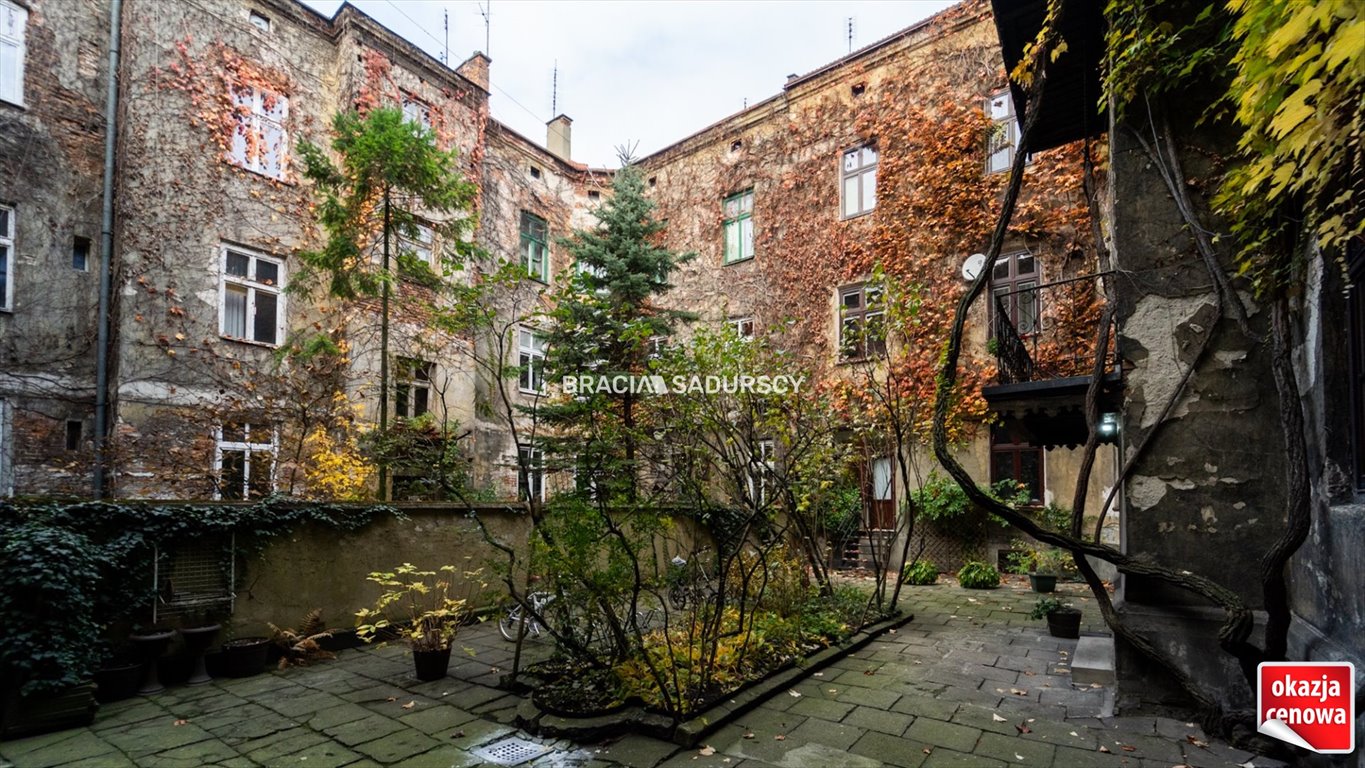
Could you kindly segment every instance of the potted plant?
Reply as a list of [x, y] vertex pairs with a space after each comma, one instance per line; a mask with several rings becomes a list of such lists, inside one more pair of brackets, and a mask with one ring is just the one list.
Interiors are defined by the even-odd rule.
[[1054, 637], [1069, 639], [1079, 639], [1079, 630], [1082, 612], [1078, 609], [1069, 604], [1065, 604], [1053, 597], [1045, 597], [1039, 599], [1030, 614], [1030, 618], [1037, 620], [1047, 618], [1049, 633]]
[[142, 665], [135, 657], [131, 647], [122, 647], [108, 655], [99, 670], [94, 673], [94, 681], [96, 685], [95, 699], [101, 703], [107, 703], [127, 699], [136, 695], [142, 680]]
[[262, 672], [266, 668], [271, 640], [263, 636], [246, 636], [226, 640], [222, 644], [219, 656], [219, 672], [223, 677], [241, 678], [253, 676]]
[[[405, 563], [390, 572], [373, 572], [366, 578], [384, 589], [374, 606], [357, 612], [357, 636], [366, 643], [397, 638], [407, 641], [413, 653], [416, 674], [419, 680], [428, 681], [444, 678], [448, 666], [452, 642], [460, 625], [469, 615], [466, 599], [451, 597], [452, 583], [456, 573], [455, 566], [446, 565], [434, 570], [422, 570], [409, 563]], [[467, 579], [478, 580], [476, 572], [464, 574]]]

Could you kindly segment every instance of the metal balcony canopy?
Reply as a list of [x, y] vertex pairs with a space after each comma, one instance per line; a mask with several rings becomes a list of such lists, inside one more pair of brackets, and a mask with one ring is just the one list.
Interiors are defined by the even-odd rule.
[[[1018, 83], [1011, 82], [1012, 94], [1021, 125], [1028, 112], [1036, 108], [1042, 111], [1030, 143], [1029, 151], [1040, 151], [1104, 133], [1107, 124], [1097, 107], [1100, 95], [1100, 66], [1106, 28], [1102, 0], [1064, 0], [1059, 32], [1067, 45], [1067, 51], [1057, 60], [1049, 64], [1048, 79], [1039, 105], [1028, 103]], [[990, 0], [1007, 73], [1012, 71], [1021, 59], [1025, 45], [1035, 40], [1046, 15], [1048, 0]]]

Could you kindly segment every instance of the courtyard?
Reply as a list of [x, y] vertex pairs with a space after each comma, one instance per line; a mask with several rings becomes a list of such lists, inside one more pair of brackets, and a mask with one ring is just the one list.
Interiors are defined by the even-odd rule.
[[[966, 590], [944, 580], [933, 586], [907, 586], [904, 603], [915, 619], [771, 697], [689, 748], [637, 735], [589, 744], [542, 738], [518, 731], [514, 722], [524, 699], [496, 687], [511, 660], [511, 648], [490, 621], [468, 628], [457, 638], [448, 678], [418, 684], [405, 650], [397, 645], [341, 651], [335, 660], [239, 680], [222, 680], [105, 705], [91, 726], [0, 744], [0, 764], [8, 768], [143, 768], [281, 766], [402, 766], [416, 768], [502, 764], [489, 751], [510, 738], [522, 738], [532, 766], [858, 766], [1133, 766], [1273, 766], [1281, 763], [1234, 749], [1206, 737], [1197, 724], [1180, 717], [1113, 717], [1113, 686], [1072, 684], [1071, 664], [1077, 641], [1050, 638], [1043, 624], [1026, 616], [1036, 596], [1017, 578], [994, 590]], [[1062, 585], [1063, 597], [1085, 610], [1084, 632], [1103, 628], [1092, 600], [1079, 584]]]

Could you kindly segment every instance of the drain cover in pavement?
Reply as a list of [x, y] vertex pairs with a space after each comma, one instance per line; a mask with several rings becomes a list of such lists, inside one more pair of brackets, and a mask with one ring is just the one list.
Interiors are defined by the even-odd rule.
[[548, 747], [516, 737], [511, 737], [471, 751], [476, 755], [498, 765], [511, 766], [516, 766], [540, 756], [549, 751]]

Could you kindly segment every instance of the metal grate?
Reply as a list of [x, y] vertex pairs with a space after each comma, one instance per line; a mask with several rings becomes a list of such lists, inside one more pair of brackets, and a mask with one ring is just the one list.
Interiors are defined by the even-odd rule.
[[473, 754], [495, 764], [509, 766], [519, 765], [542, 755], [549, 751], [548, 747], [521, 738], [511, 737], [477, 749], [472, 750]]
[[172, 553], [157, 549], [154, 555], [153, 586], [156, 594], [152, 619], [227, 606], [228, 611], [232, 610], [235, 596], [233, 585], [235, 574], [235, 535], [216, 537], [205, 537], [176, 545]]

